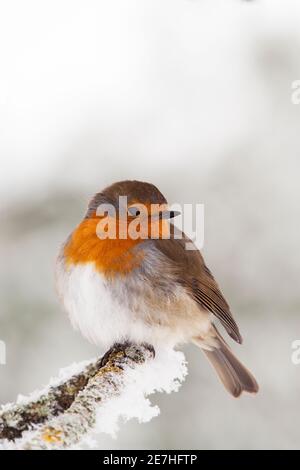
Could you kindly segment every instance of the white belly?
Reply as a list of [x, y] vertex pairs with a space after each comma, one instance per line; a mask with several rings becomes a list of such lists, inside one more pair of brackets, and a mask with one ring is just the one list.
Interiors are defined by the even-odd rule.
[[79, 331], [91, 342], [106, 348], [111, 346], [114, 342], [124, 340], [127, 334], [130, 321], [130, 312], [113, 299], [111, 292], [107, 286], [102, 275], [95, 270], [93, 263], [72, 266], [66, 271], [64, 265], [59, 265], [57, 273], [57, 281], [59, 293], [74, 328]]
[[[173, 309], [164, 308], [161, 312], [157, 311], [151, 313], [145, 311], [141, 301], [139, 313], [133, 311], [126, 306], [126, 302], [118, 301], [103, 275], [96, 271], [93, 263], [74, 265], [67, 269], [61, 259], [57, 266], [57, 280], [58, 292], [74, 328], [79, 331], [91, 342], [107, 349], [117, 342], [128, 340], [134, 342], [143, 342], [150, 343], [155, 347], [162, 344], [173, 346], [178, 343], [189, 341], [195, 334], [206, 335], [210, 327], [210, 315], [201, 313], [191, 300], [186, 297]], [[118, 284], [118, 299], [126, 298], [127, 292], [123, 290], [122, 283]], [[157, 323], [156, 318], [163, 318], [162, 322]]]

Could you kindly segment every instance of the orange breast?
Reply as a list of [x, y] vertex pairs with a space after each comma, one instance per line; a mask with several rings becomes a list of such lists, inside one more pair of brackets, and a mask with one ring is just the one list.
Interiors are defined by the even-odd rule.
[[109, 276], [116, 274], [126, 274], [141, 264], [143, 258], [142, 249], [135, 253], [130, 250], [142, 241], [141, 239], [134, 240], [130, 238], [124, 239], [100, 239], [97, 235], [97, 226], [99, 222], [99, 218], [90, 218], [85, 220], [76, 228], [64, 249], [64, 253], [67, 264], [82, 264], [94, 262], [97, 270]]

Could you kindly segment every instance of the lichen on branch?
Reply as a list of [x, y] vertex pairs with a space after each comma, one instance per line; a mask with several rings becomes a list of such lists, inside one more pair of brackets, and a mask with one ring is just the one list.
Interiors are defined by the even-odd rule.
[[154, 350], [145, 345], [124, 344], [115, 346], [102, 358], [94, 361], [84, 366], [80, 372], [73, 375], [61, 383], [49, 387], [38, 396], [13, 405], [6, 405], [0, 413], [0, 442], [3, 448], [36, 449], [46, 449], [69, 448], [79, 443], [86, 434], [95, 426], [97, 412], [108, 401], [121, 394], [126, 384], [131, 371], [154, 358]]

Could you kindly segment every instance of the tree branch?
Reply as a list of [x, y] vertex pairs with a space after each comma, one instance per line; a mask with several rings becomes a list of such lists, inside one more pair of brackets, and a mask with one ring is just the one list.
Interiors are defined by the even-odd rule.
[[96, 421], [96, 414], [99, 408], [114, 397], [120, 395], [126, 383], [126, 378], [130, 370], [134, 369], [152, 358], [154, 350], [144, 345], [123, 344], [117, 345], [106, 353], [104, 357], [84, 366], [81, 371], [55, 386], [50, 386], [36, 397], [28, 399], [24, 402], [6, 405], [0, 413], [0, 443], [6, 448], [12, 447], [22, 449], [48, 449], [67, 448], [80, 442], [83, 436], [87, 434], [93, 427]]

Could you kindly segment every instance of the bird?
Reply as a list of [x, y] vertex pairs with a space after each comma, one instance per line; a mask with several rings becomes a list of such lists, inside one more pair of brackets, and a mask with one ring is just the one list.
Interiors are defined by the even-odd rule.
[[[62, 245], [56, 262], [56, 281], [58, 294], [74, 328], [95, 345], [110, 349], [114, 344], [139, 343], [150, 345], [154, 350], [162, 345], [174, 348], [186, 343], [193, 343], [202, 350], [228, 392], [234, 397], [239, 397], [243, 392], [256, 393], [259, 388], [254, 376], [238, 359], [219, 331], [220, 326], [240, 345], [243, 339], [229, 306], [201, 253], [183, 231], [175, 232], [172, 220], [178, 213], [171, 210], [167, 200], [156, 186], [148, 182], [126, 180], [114, 183], [94, 195], [90, 201], [83, 219]], [[139, 225], [141, 236], [131, 235]], [[193, 249], [186, 249], [186, 243], [193, 244]], [[115, 225], [116, 229], [110, 230]]]

